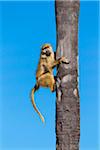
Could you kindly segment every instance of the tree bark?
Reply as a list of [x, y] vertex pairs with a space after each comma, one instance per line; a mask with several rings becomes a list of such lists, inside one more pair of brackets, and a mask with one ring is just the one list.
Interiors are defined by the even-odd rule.
[[79, 0], [76, 1], [72, 0], [66, 0], [62, 1], [60, 0], [56, 0], [55, 4], [56, 14], [57, 35], [57, 46], [56, 57], [58, 58], [62, 56], [64, 56], [71, 62], [68, 64], [63, 64], [63, 63], [58, 66], [57, 73], [57, 90], [56, 95], [57, 93], [56, 110], [56, 150], [79, 150], [80, 127], [80, 104], [79, 100], [78, 81], [78, 26], [79, 6]]

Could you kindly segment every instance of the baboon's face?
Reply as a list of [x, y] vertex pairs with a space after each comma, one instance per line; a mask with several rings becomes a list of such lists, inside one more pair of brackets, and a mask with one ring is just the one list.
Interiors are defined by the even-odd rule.
[[54, 57], [54, 53], [51, 46], [52, 45], [46, 44], [42, 46], [41, 57], [44, 58], [49, 58], [52, 57], [50, 58]]

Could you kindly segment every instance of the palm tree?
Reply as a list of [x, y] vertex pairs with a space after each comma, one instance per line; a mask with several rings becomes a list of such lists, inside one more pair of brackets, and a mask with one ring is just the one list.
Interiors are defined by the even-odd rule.
[[70, 63], [69, 64], [65, 64], [63, 63], [58, 66], [57, 73], [57, 90], [56, 115], [56, 150], [79, 150], [80, 127], [80, 104], [79, 100], [78, 83], [78, 26], [79, 6], [79, 0], [76, 1], [72, 0], [66, 0], [60, 1], [62, 0], [56, 0], [55, 4], [56, 14], [57, 35], [57, 48], [56, 57], [58, 58], [62, 56], [66, 57]]

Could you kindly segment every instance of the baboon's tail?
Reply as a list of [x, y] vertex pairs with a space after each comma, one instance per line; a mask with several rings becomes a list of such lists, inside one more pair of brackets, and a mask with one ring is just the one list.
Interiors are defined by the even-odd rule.
[[32, 90], [31, 93], [31, 98], [32, 104], [35, 110], [38, 114], [40, 117], [42, 121], [43, 122], [44, 122], [44, 118], [37, 108], [34, 100], [34, 95], [35, 91], [40, 87], [36, 84]]

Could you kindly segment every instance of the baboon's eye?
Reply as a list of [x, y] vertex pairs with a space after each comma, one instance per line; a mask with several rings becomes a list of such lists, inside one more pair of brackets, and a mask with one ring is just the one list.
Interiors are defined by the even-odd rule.
[[42, 53], [40, 54], [45, 55], [46, 53], [42, 51]]

